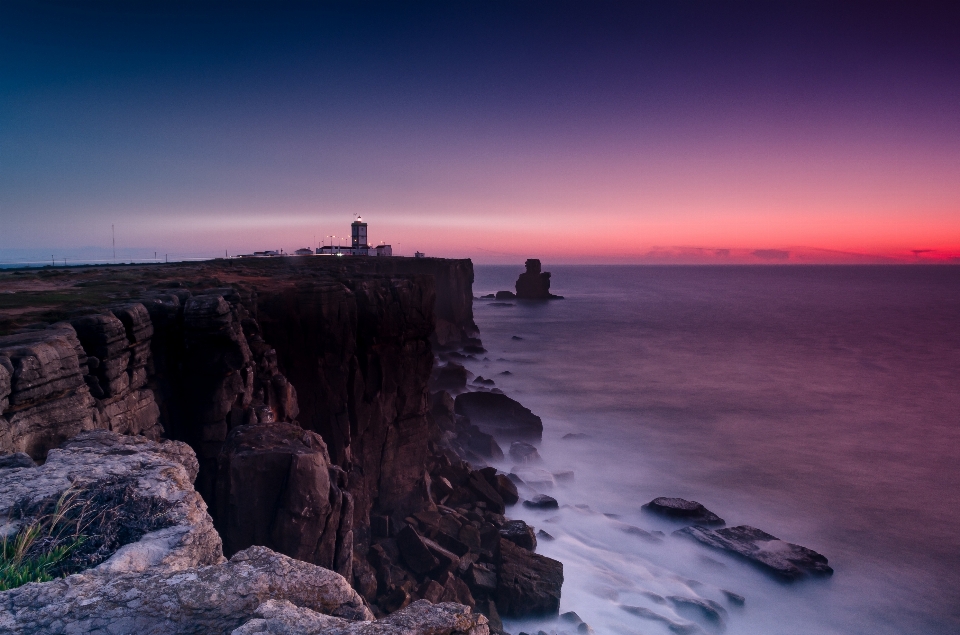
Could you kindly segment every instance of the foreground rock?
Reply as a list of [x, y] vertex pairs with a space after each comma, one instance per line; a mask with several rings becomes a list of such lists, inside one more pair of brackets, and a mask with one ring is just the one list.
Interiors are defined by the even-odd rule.
[[754, 527], [740, 526], [716, 530], [696, 526], [679, 529], [674, 535], [691, 538], [705, 545], [737, 555], [786, 580], [795, 580], [809, 576], [831, 575], [833, 571], [826, 557], [810, 549], [783, 541]]
[[115, 522], [125, 526], [100, 526], [99, 531], [112, 537], [106, 543], [98, 536], [89, 536], [87, 543], [99, 541], [97, 553], [92, 555], [89, 564], [102, 571], [113, 573], [140, 571], [155, 568], [174, 571], [201, 565], [215, 564], [223, 560], [220, 540], [203, 501], [192, 487], [198, 469], [195, 454], [186, 444], [174, 441], [159, 443], [140, 437], [126, 436], [106, 431], [84, 432], [48, 454], [47, 460], [41, 467], [3, 469], [0, 491], [0, 517], [9, 523], [4, 533], [15, 531], [45, 512], [67, 492], [75, 495], [109, 489], [119, 490], [125, 507], [134, 502], [135, 508], [160, 514], [159, 529], [140, 534], [139, 520], [128, 513], [117, 514]]
[[307, 608], [301, 608], [288, 601], [269, 600], [256, 610], [257, 618], [234, 630], [233, 635], [488, 635], [487, 619], [483, 615], [472, 614], [469, 608], [455, 603], [433, 604], [425, 600], [418, 601], [376, 622], [354, 622], [318, 613]]
[[721, 526], [725, 524], [724, 520], [698, 502], [677, 498], [659, 497], [642, 506], [647, 511], [673, 519], [686, 521], [692, 524], [708, 526]]
[[341, 576], [331, 571], [278, 554], [263, 547], [253, 547], [237, 554], [227, 563], [180, 571], [164, 569], [141, 573], [114, 573], [103, 571], [90, 571], [43, 584], [30, 584], [0, 594], [0, 631], [18, 635], [84, 633], [135, 633], [139, 635], [166, 635], [170, 633], [227, 633], [253, 618], [258, 607], [268, 600], [286, 600], [297, 606], [344, 618], [369, 620], [373, 617], [359, 596]]
[[468, 417], [471, 423], [478, 426], [483, 431], [498, 437], [541, 440], [543, 428], [542, 420], [518, 402], [502, 394], [483, 392], [459, 394], [455, 400], [455, 410], [457, 414]]

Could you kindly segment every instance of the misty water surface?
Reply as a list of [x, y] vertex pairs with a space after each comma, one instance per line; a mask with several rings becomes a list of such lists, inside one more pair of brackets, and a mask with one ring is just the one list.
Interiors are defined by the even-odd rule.
[[[476, 318], [488, 354], [466, 364], [544, 417], [542, 452], [548, 470], [574, 469], [575, 481], [551, 491], [566, 508], [550, 513], [514, 508], [509, 512], [556, 536], [556, 541], [541, 541], [539, 551], [565, 562], [565, 582], [561, 611], [574, 610], [599, 633], [669, 633], [667, 624], [629, 614], [620, 605], [648, 607], [679, 623], [690, 618], [658, 603], [650, 593], [716, 599], [727, 608], [726, 632], [734, 634], [793, 633], [935, 634], [960, 632], [960, 381], [960, 267], [544, 267], [553, 272], [553, 290], [568, 299], [545, 303], [475, 301]], [[658, 495], [697, 499], [732, 524], [749, 524], [827, 555], [836, 575], [786, 586], [739, 562], [669, 535], [677, 527], [640, 512], [640, 506]], [[475, 295], [511, 288], [522, 267], [476, 267]], [[625, 525], [666, 532], [666, 540], [655, 544], [623, 531]], [[508, 623], [508, 631], [567, 628], [562, 623]], [[747, 597], [743, 609], [724, 602], [722, 588]], [[562, 440], [570, 432], [587, 433], [588, 439]]]

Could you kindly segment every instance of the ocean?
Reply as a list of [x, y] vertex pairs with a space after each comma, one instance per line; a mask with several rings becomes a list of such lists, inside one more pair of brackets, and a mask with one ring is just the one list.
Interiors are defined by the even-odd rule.
[[[538, 551], [565, 563], [561, 612], [574, 611], [598, 633], [657, 634], [724, 630], [731, 634], [960, 634], [960, 267], [749, 266], [745, 267], [545, 266], [552, 274], [552, 291], [567, 298], [548, 302], [474, 300], [475, 315], [487, 353], [465, 363], [471, 372], [488, 378], [543, 418], [542, 466], [552, 472], [572, 470], [575, 478], [547, 491], [561, 502], [561, 510], [542, 511], [516, 506], [507, 511], [555, 537], [540, 540]], [[787, 585], [740, 561], [670, 534], [680, 526], [642, 512], [641, 505], [660, 495], [697, 500], [732, 525], [748, 524], [826, 555], [836, 574]], [[474, 296], [512, 288], [522, 266], [476, 266]], [[670, 596], [712, 599], [726, 608], [722, 626], [659, 599]], [[577, 631], [568, 621], [504, 621], [509, 632]], [[623, 531], [628, 525], [666, 534], [655, 542]], [[728, 602], [723, 589], [744, 596], [743, 607]], [[509, 458], [496, 466], [510, 471]], [[586, 438], [563, 439], [570, 432]]]

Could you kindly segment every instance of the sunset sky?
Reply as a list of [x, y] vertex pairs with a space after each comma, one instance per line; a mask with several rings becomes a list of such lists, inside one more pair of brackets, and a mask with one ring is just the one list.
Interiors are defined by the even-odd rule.
[[130, 258], [158, 253], [207, 255], [315, 245], [326, 235], [346, 235], [354, 213], [369, 221], [371, 243], [388, 242], [397, 250], [486, 262], [517, 262], [532, 256], [548, 262], [809, 262], [960, 261], [960, 12], [937, 3], [549, 2], [328, 3], [318, 7], [288, 3], [64, 2], [11, 1], [0, 4], [0, 261], [105, 254], [115, 225], [118, 253]]

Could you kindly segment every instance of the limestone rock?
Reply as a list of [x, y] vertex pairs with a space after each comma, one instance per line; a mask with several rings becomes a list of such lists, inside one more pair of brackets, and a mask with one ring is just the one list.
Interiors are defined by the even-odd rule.
[[221, 543], [202, 500], [191, 485], [197, 473], [197, 463], [193, 451], [181, 442], [156, 443], [141, 437], [119, 435], [106, 431], [84, 432], [48, 454], [47, 461], [41, 466], [30, 469], [5, 470], [0, 495], [0, 518], [15, 518], [14, 509], [32, 509], [49, 500], [57, 500], [68, 488], [75, 490], [120, 478], [133, 480], [136, 484], [136, 493], [146, 498], [154, 497], [165, 501], [170, 507], [167, 513], [168, 527], [144, 535], [139, 541], [121, 547], [103, 563], [91, 570], [115, 573], [163, 569], [176, 570], [220, 562], [222, 558]]
[[373, 622], [353, 622], [321, 614], [306, 608], [301, 608], [288, 601], [269, 600], [256, 609], [257, 618], [234, 630], [233, 635], [488, 635], [487, 619], [481, 615], [472, 613], [468, 607], [451, 603], [432, 604], [425, 600], [415, 602], [383, 619]]
[[795, 580], [810, 576], [832, 575], [833, 570], [829, 565], [826, 557], [810, 549], [781, 540], [756, 528], [746, 525], [715, 530], [697, 526], [684, 528], [673, 533], [676, 535], [691, 538], [710, 547], [726, 551], [749, 561], [785, 580]]
[[92, 398], [84, 380], [80, 361], [87, 362], [72, 326], [60, 324], [55, 327], [0, 338], [0, 446], [0, 452], [24, 452], [37, 460], [42, 460], [50, 449], [82, 431], [95, 429], [99, 425]]
[[692, 524], [707, 526], [720, 525], [726, 524], [724, 520], [698, 502], [677, 498], [659, 497], [642, 506], [644, 510], [663, 516], [688, 522]]
[[256, 609], [267, 600], [284, 601], [319, 612], [352, 620], [369, 620], [373, 617], [359, 596], [341, 576], [331, 571], [278, 554], [264, 547], [253, 547], [237, 554], [227, 563], [182, 570], [154, 569], [140, 573], [93, 570], [43, 584], [29, 584], [0, 594], [0, 631], [14, 635], [52, 635], [80, 633], [135, 633], [139, 635], [166, 635], [170, 633], [229, 633], [254, 617]]
[[0, 456], [0, 469], [27, 468], [32, 468], [37, 466], [30, 456], [22, 452], [16, 452], [18, 453], [9, 454]]

